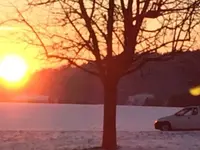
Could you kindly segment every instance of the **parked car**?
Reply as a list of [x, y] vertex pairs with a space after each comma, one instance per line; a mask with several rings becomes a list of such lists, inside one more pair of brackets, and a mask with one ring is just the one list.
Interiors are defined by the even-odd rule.
[[154, 125], [155, 129], [162, 130], [162, 131], [177, 130], [200, 130], [200, 106], [189, 106], [191, 107], [186, 107], [182, 109], [176, 113], [172, 115], [161, 118], [155, 121]]

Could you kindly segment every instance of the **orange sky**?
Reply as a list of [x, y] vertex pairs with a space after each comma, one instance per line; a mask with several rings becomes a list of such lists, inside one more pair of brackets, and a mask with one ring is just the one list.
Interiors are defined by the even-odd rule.
[[[31, 72], [41, 68], [48, 67], [57, 66], [57, 64], [55, 63], [50, 63], [43, 61], [40, 60], [34, 57], [38, 56], [38, 52], [44, 52], [40, 47], [34, 46], [30, 44], [29, 45], [25, 42], [23, 42], [24, 34], [29, 35], [30, 35], [30, 37], [34, 39], [34, 34], [32, 35], [28, 33], [25, 31], [28, 27], [25, 25], [12, 22], [1, 24], [1, 21], [9, 20], [10, 19], [17, 18], [16, 8], [13, 8], [13, 3], [19, 10], [23, 10], [28, 6], [23, 4], [27, 4], [27, 0], [6, 0], [4, 1], [0, 1], [1, 16], [0, 17], [0, 61], [5, 55], [12, 54], [17, 54], [23, 57], [28, 64], [29, 67]], [[48, 21], [47, 20], [48, 14], [49, 13], [47, 9], [41, 8], [37, 8], [33, 10], [32, 11], [31, 9], [29, 13], [24, 13], [25, 18], [28, 19], [31, 24], [35, 24]], [[36, 41], [37, 43], [37, 39], [35, 38], [34, 42]], [[56, 30], [55, 28], [52, 30]]]
[[[24, 30], [26, 27], [22, 25], [10, 23], [8, 23], [0, 26], [0, 61], [5, 55], [12, 54], [12, 53], [17, 54], [23, 57], [28, 64], [30, 68], [30, 71], [33, 71], [42, 67], [47, 66], [47, 63], [45, 64], [41, 61], [35, 58], [37, 56], [39, 49], [40, 48], [36, 47], [29, 45], [28, 46], [26, 42], [21, 42], [23, 41], [18, 38], [23, 38], [23, 34]], [[26, 0], [1, 0], [0, 3], [0, 8], [1, 12], [0, 21], [2, 20], [6, 20], [10, 18], [12, 18], [16, 15], [17, 15], [15, 10], [12, 5], [13, 3], [19, 10], [24, 9], [26, 5], [23, 5], [28, 1]], [[37, 9], [28, 14], [24, 14], [26, 15], [25, 17], [32, 20], [30, 21], [35, 23], [39, 22], [47, 20], [43, 18], [45, 17], [43, 16], [48, 17], [48, 11], [41, 8], [37, 8]], [[154, 27], [156, 23], [152, 23], [152, 27]]]
[[[0, 61], [2, 60], [5, 55], [14, 54], [21, 55], [19, 56], [23, 57], [30, 67], [30, 70], [31, 72], [39, 68], [41, 66], [40, 65], [39, 61], [35, 59], [35, 57], [37, 53], [37, 49], [29, 45], [27, 45], [27, 43], [21, 41], [19, 38], [22, 38], [22, 36], [20, 36], [24, 29], [19, 26], [14, 25], [16, 24], [10, 23], [6, 23], [8, 24], [1, 24], [0, 29]], [[10, 2], [18, 6], [23, 6], [21, 2], [25, 2], [25, 0], [6, 0], [4, 1], [0, 1], [0, 5], [1, 13], [0, 21], [5, 20], [11, 18], [15, 15], [14, 10], [11, 6]]]
[[[25, 42], [23, 42], [24, 33], [26, 32], [27, 27], [24, 25], [11, 22], [1, 24], [3, 19], [3, 21], [18, 17], [15, 8], [12, 8], [14, 4], [18, 9], [23, 10], [28, 5], [23, 5], [27, 3], [27, 0], [4, 0], [6, 1], [1, 0], [0, 3], [1, 16], [0, 17], [0, 61], [2, 60], [5, 55], [13, 54], [17, 54], [24, 58], [25, 60], [28, 64], [30, 71], [32, 72], [45, 66], [50, 67], [46, 64], [50, 64], [48, 63], [44, 63], [44, 61], [41, 61], [35, 58], [39, 55], [38, 54], [39, 48], [35, 46], [29, 45]], [[31, 19], [31, 23], [35, 23], [40, 22], [43, 20], [45, 20], [43, 15], [46, 15], [47, 11], [43, 9], [39, 9], [34, 10], [34, 12], [24, 14], [27, 19]]]
[[0, 28], [0, 60], [6, 55], [13, 54], [17, 54], [23, 57], [28, 64], [32, 66], [30, 67], [34, 70], [38, 68], [39, 67], [39, 63], [40, 62], [36, 61], [35, 57], [37, 53], [37, 49], [32, 47], [26, 43], [21, 41], [16, 38], [18, 37], [12, 36], [12, 34], [13, 30], [17, 30], [19, 29], [5, 30], [5, 27]]

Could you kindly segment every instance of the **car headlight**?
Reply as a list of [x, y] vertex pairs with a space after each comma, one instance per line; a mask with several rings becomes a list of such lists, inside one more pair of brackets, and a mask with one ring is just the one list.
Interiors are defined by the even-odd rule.
[[157, 123], [158, 121], [157, 120], [153, 123]]

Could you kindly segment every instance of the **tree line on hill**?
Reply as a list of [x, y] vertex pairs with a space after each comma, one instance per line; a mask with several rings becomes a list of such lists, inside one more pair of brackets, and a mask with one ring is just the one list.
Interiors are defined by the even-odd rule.
[[[136, 94], [149, 93], [155, 96], [156, 100], [144, 105], [159, 106], [177, 106], [200, 105], [200, 96], [193, 96], [188, 92], [190, 88], [196, 85], [200, 85], [200, 51], [195, 51], [191, 52], [189, 51], [174, 57], [174, 59], [158, 63], [151, 62], [149, 63], [139, 70], [123, 78], [119, 84], [118, 89], [118, 104], [123, 105], [127, 104], [128, 97], [136, 95]], [[90, 104], [103, 104], [103, 89], [98, 78], [81, 70], [80, 69], [66, 66], [61, 66], [63, 67], [52, 69], [54, 68], [49, 68], [43, 69], [34, 73], [31, 77], [29, 81], [26, 86], [19, 90], [11, 91], [1, 87], [0, 91], [1, 99], [5, 101], [9, 99], [12, 96], [18, 94], [43, 95], [47, 95], [51, 97], [52, 101], [56, 103]], [[91, 67], [91, 64], [84, 64], [84, 67]]]

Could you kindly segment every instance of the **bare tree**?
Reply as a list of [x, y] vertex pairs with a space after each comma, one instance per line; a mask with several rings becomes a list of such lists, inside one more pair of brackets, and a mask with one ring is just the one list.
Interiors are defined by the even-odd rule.
[[[33, 0], [28, 2], [29, 7], [25, 12], [15, 7], [18, 13], [18, 22], [22, 22], [29, 27], [31, 33], [33, 33], [35, 40], [26, 35], [26, 42], [42, 47], [45, 55], [48, 59], [64, 60], [68, 63], [82, 69], [87, 72], [99, 77], [104, 87], [104, 109], [103, 134], [102, 147], [106, 149], [112, 150], [116, 149], [117, 144], [116, 137], [116, 117], [117, 89], [118, 83], [122, 77], [139, 69], [149, 61], [164, 61], [170, 59], [175, 55], [193, 48], [196, 38], [196, 30], [199, 23], [199, 19], [200, 0], [110, 0]], [[41, 8], [50, 9], [38, 26], [32, 22], [30, 17], [27, 19], [27, 10]], [[86, 68], [79, 65], [84, 62], [89, 62], [93, 68]]]

